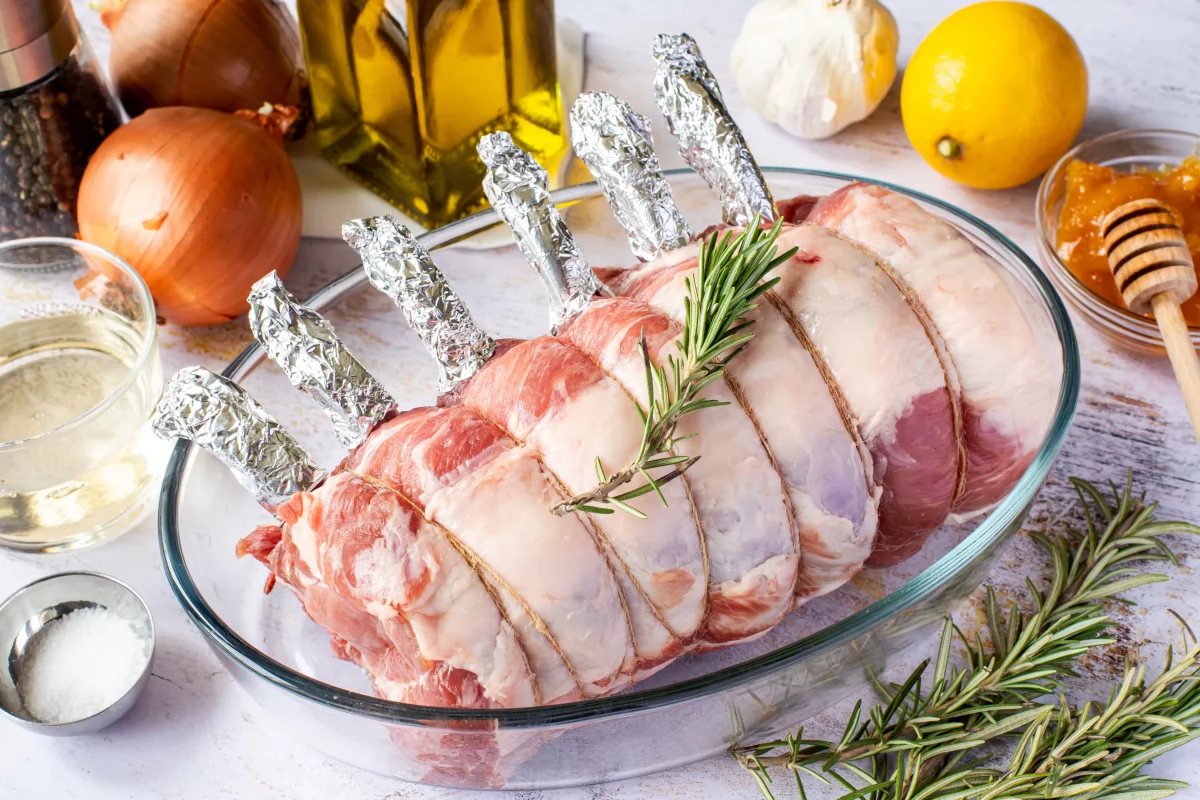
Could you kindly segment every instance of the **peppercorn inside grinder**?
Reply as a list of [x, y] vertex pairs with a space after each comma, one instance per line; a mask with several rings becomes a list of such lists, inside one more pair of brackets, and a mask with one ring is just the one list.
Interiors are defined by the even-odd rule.
[[[37, 733], [54, 736], [71, 736], [96, 732], [116, 722], [134, 706], [149, 680], [153, 664], [155, 636], [152, 618], [144, 600], [129, 586], [111, 577], [96, 572], [65, 572], [48, 576], [25, 586], [0, 604], [0, 716]], [[41, 721], [27, 709], [22, 692], [43, 659], [37, 657], [37, 648], [46, 646], [54, 626], [63, 626], [68, 615], [81, 610], [99, 612], [128, 626], [142, 650], [136, 663], [142, 665], [136, 675], [125, 675], [105, 669], [105, 662], [111, 654], [80, 651], [58, 654], [59, 658], [87, 659], [87, 681], [118, 681], [111, 702], [80, 719], [51, 722]], [[68, 685], [48, 688], [57, 703], [69, 702], [71, 693], [87, 692], [104, 687]], [[98, 630], [94, 636], [82, 638], [83, 645], [95, 648], [104, 631]], [[105, 640], [104, 647], [117, 647], [120, 643]]]
[[86, 164], [103, 139], [123, 122], [123, 113], [80, 28], [69, 0], [22, 0], [0, 3], [0, 241], [25, 237], [52, 236], [73, 237], [77, 230], [75, 218], [77, 192]]

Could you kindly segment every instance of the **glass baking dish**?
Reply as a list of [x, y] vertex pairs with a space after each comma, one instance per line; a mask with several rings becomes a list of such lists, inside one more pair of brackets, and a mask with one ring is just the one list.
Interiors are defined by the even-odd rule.
[[[539, 789], [617, 780], [683, 764], [789, 729], [848, 695], [869, 692], [871, 680], [902, 655], [922, 646], [944, 618], [979, 585], [1008, 538], [1017, 530], [1064, 440], [1080, 390], [1077, 342], [1064, 307], [1044, 276], [1017, 246], [982, 221], [931, 197], [891, 186], [954, 224], [1009, 271], [1054, 325], [1061, 343], [1063, 366], [1056, 415], [1031, 466], [1011, 493], [985, 517], [944, 526], [917, 557], [889, 570], [867, 570], [848, 585], [803, 607], [757, 642], [683, 659], [621, 695], [561, 705], [487, 712], [406, 705], [376, 699], [360, 669], [333, 656], [328, 638], [284, 588], [264, 595], [265, 570], [252, 559], [234, 559], [235, 541], [269, 518], [217, 460], [182, 441], [173, 448], [159, 505], [160, 541], [166, 572], [177, 598], [238, 682], [292, 735], [343, 761], [404, 780], [476, 788]], [[427, 234], [422, 239], [482, 325], [496, 336], [534, 337], [546, 329], [543, 287], [490, 210]], [[307, 303], [331, 319], [342, 339], [405, 407], [429, 404], [436, 396], [436, 369], [391, 302], [369, 286], [361, 269], [353, 269], [315, 294]], [[256, 345], [250, 346], [223, 373], [243, 385], [327, 467], [344, 456], [317, 407], [296, 391]], [[556, 192], [568, 222], [593, 266], [631, 263], [626, 239], [594, 183]], [[827, 193], [854, 179], [846, 175], [769, 167], [765, 172], [776, 198]], [[696, 231], [719, 219], [717, 199], [693, 172], [669, 173], [675, 196]]]

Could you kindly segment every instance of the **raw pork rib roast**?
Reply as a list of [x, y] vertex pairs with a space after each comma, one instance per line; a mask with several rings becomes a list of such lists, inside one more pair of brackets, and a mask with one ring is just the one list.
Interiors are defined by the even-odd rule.
[[[271, 275], [251, 295], [254, 333], [293, 381], [325, 403], [351, 453], [326, 479], [315, 469], [260, 496], [280, 520], [243, 538], [238, 551], [260, 559], [330, 634], [336, 654], [362, 665], [382, 699], [425, 705], [491, 709], [565, 702], [610, 694], [690, 653], [760, 637], [793, 607], [842, 585], [865, 565], [891, 565], [914, 554], [952, 512], [975, 512], [999, 502], [1028, 466], [1053, 414], [1062, 355], [1050, 323], [1000, 267], [948, 224], [906, 197], [873, 185], [851, 184], [825, 197], [773, 202], [746, 150], [721, 154], [693, 146], [687, 115], [668, 103], [663, 108], [687, 158], [720, 194], [731, 234], [759, 218], [783, 217], [777, 248], [794, 253], [771, 274], [779, 280], [751, 313], [753, 340], [704, 395], [728, 403], [682, 417], [677, 455], [702, 455], [679, 479], [663, 484], [665, 506], [651, 494], [636, 503], [648, 516], [549, 513], [550, 507], [596, 486], [596, 458], [611, 471], [633, 462], [641, 444], [648, 386], [639, 340], [658, 365], [674, 353], [701, 247], [676, 209], [650, 145], [647, 122], [611, 95], [584, 95], [572, 116], [576, 149], [600, 182], [642, 262], [634, 268], [590, 270], [546, 191], [544, 172], [503, 133], [481, 141], [488, 195], [550, 290], [552, 335], [496, 342], [476, 327], [423, 248], [389, 217], [358, 221], [345, 228], [374, 285], [395, 298], [444, 370], [438, 406], [399, 411], [314, 313], [299, 305]], [[257, 455], [231, 456], [177, 409], [207, 379], [255, 420], [269, 419], [239, 388], [193, 370], [173, 381], [160, 413], [160, 431], [193, 437], [245, 473], [255, 473]], [[684, 96], [718, 123], [731, 125], [710, 86], [661, 55], [659, 97]], [[443, 742], [430, 764], [461, 765], [463, 754]], [[659, 48], [695, 46], [678, 37], [662, 37]], [[494, 753], [475, 765], [486, 772], [503, 756]]]

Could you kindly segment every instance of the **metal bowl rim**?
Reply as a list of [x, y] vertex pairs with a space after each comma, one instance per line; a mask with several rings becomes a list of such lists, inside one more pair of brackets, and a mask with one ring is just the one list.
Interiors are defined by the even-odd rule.
[[[16, 716], [0, 704], [0, 715], [32, 730], [62, 730], [94, 720], [121, 704], [133, 693], [142, 686], [147, 673], [151, 671], [156, 650], [156, 633], [153, 616], [144, 598], [135, 590], [122, 580], [98, 571], [82, 570], [73, 570], [49, 574], [36, 579], [17, 589], [0, 603], [0, 618], [11, 602], [30, 589], [40, 584], [68, 577], [83, 576], [98, 578], [115, 584], [130, 593], [144, 611], [149, 628], [148, 640], [150, 647], [146, 665], [142, 673], [130, 688], [110, 705], [91, 715], [82, 719], [59, 723], [48, 723]], [[15, 677], [10, 674], [10, 678], [15, 686]], [[4, 649], [6, 650], [12, 645], [8, 642]], [[0, 668], [7, 670], [7, 665]]]

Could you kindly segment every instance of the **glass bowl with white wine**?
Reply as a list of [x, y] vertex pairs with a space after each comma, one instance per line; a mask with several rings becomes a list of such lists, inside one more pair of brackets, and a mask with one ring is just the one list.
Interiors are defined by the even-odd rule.
[[149, 504], [157, 485], [164, 451], [149, 429], [149, 419], [161, 392], [162, 381], [153, 300], [143, 280], [126, 262], [98, 247], [72, 239], [38, 238], [0, 242], [0, 546], [45, 553], [88, 545], [125, 531]]

